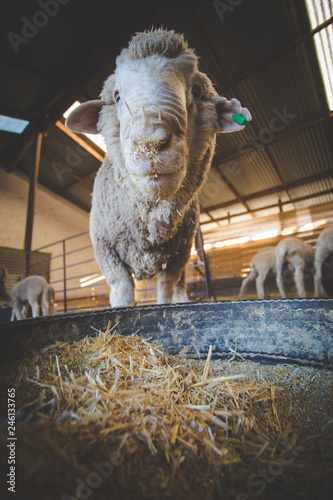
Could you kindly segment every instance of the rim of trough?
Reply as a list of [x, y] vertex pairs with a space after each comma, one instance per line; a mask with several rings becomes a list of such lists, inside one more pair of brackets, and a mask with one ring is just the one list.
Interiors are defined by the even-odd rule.
[[87, 335], [94, 336], [100, 330], [105, 330], [110, 322], [112, 327], [117, 324], [116, 330], [119, 334], [128, 335], [136, 334], [148, 340], [169, 354], [178, 355], [181, 351], [183, 356], [199, 359], [205, 359], [211, 344], [213, 347], [212, 358], [225, 359], [235, 354], [235, 359], [245, 359], [269, 364], [285, 363], [333, 370], [333, 299], [287, 299], [239, 300], [141, 306], [115, 309], [108, 308], [83, 312], [79, 311], [0, 324], [0, 364], [15, 363], [29, 353], [33, 354], [42, 348], [59, 340], [73, 342]]

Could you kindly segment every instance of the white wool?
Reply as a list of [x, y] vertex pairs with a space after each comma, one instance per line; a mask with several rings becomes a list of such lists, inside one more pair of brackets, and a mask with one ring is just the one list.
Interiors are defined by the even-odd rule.
[[265, 294], [264, 283], [269, 273], [269, 272], [276, 273], [276, 264], [275, 247], [265, 247], [256, 253], [256, 254], [251, 261], [250, 265], [251, 267], [251, 271], [249, 275], [242, 281], [242, 283], [239, 295], [239, 299], [242, 300], [250, 284], [255, 280], [256, 284], [257, 295], [259, 299], [265, 299]]
[[326, 297], [327, 295], [323, 287], [322, 282], [322, 265], [329, 257], [333, 255], [333, 228], [324, 228], [318, 238], [316, 246], [315, 259], [315, 276], [314, 280], [315, 284], [315, 297]]
[[53, 287], [51, 287], [43, 277], [36, 275], [30, 276], [17, 283], [13, 288], [10, 294], [7, 293], [5, 283], [7, 275], [7, 271], [4, 266], [0, 266], [0, 299], [5, 301], [12, 309], [11, 322], [15, 319], [21, 320], [27, 317], [28, 305], [31, 306], [33, 318], [40, 315], [40, 304], [41, 306], [43, 315], [53, 314], [54, 310], [54, 299], [55, 293]]
[[304, 283], [304, 274], [313, 274], [313, 264], [314, 252], [312, 246], [295, 237], [285, 237], [277, 245], [275, 250], [276, 252], [276, 274], [277, 272], [276, 282], [282, 298], [287, 298], [283, 281], [283, 267], [286, 262], [288, 265], [288, 269], [293, 271], [294, 279], [296, 285], [298, 297], [306, 297], [306, 293]]
[[106, 80], [101, 95], [102, 100], [85, 103], [75, 110], [67, 119], [66, 125], [74, 131], [101, 131], [107, 146], [106, 158], [95, 179], [90, 220], [90, 233], [97, 261], [111, 289], [110, 302], [113, 307], [134, 305], [134, 291], [133, 274], [137, 279], [148, 278], [157, 274], [158, 303], [186, 300], [184, 270], [190, 255], [191, 245], [199, 214], [198, 195], [207, 178], [215, 148], [216, 133], [244, 129], [232, 120], [232, 113], [238, 113], [250, 120], [251, 114], [234, 99], [230, 101], [218, 96], [207, 76], [197, 70], [198, 60], [181, 35], [159, 29], [143, 33], [134, 37], [127, 48], [118, 56], [115, 73]]

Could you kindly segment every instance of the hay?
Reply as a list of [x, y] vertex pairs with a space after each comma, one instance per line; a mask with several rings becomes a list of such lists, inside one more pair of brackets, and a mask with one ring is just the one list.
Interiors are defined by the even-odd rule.
[[[304, 460], [311, 447], [300, 434], [300, 419], [297, 413], [303, 404], [294, 400], [294, 411], [290, 406], [293, 396], [285, 388], [300, 387], [299, 371], [311, 374], [311, 369], [288, 368], [280, 365], [270, 369], [270, 376], [265, 376], [258, 366], [247, 362], [211, 362], [211, 348], [204, 363], [167, 355], [155, 346], [137, 336], [125, 337], [117, 334], [116, 328], [109, 325], [106, 331], [73, 343], [58, 342], [42, 350], [36, 358], [23, 362], [23, 372], [15, 381], [20, 407], [17, 413], [19, 438], [20, 468], [18, 475], [21, 481], [22, 498], [65, 499], [79, 498], [156, 499], [175, 499], [249, 498], [249, 493], [258, 494], [260, 484], [249, 486], [249, 478], [265, 468], [270, 471], [269, 480], [260, 479], [265, 486], [259, 498], [274, 498], [271, 488], [280, 485], [282, 498], [307, 498], [303, 496], [287, 497], [293, 477], [292, 490], [302, 489]], [[327, 416], [331, 405], [322, 414], [320, 439], [326, 439], [332, 427]], [[313, 370], [312, 377], [320, 377]]]

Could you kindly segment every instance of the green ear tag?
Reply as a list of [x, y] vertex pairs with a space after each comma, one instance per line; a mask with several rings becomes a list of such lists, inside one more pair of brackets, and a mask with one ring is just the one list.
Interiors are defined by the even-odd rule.
[[232, 120], [241, 125], [247, 125], [249, 122], [241, 115], [236, 113], [232, 115]]

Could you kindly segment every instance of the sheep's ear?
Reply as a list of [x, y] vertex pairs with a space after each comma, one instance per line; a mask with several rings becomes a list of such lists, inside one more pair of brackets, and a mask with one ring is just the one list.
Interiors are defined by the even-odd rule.
[[73, 110], [67, 118], [65, 122], [66, 127], [75, 132], [95, 134], [98, 134], [97, 124], [99, 116], [99, 113], [105, 104], [105, 102], [101, 100], [92, 100], [84, 103], [79, 106]]
[[218, 97], [214, 99], [218, 118], [219, 132], [232, 132], [241, 130], [245, 128], [246, 124], [252, 120], [252, 116], [247, 108], [242, 108], [240, 102], [236, 99], [227, 100], [226, 98], [222, 97]]

